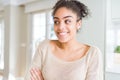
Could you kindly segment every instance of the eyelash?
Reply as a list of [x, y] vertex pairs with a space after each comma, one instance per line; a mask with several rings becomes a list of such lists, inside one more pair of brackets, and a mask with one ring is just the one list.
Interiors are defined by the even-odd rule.
[[66, 25], [67, 24], [71, 23], [71, 21], [69, 20], [65, 20]]
[[[71, 20], [65, 20], [64, 23], [66, 24], [70, 24], [71, 22]], [[60, 24], [60, 22], [56, 20], [57, 21], [54, 21], [55, 26], [56, 25]]]
[[57, 25], [61, 22], [58, 21], [54, 21], [54, 24]]

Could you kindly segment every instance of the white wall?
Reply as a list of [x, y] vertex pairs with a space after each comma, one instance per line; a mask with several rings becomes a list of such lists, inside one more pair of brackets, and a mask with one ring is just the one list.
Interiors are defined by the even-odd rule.
[[84, 20], [83, 18], [83, 23], [81, 31], [78, 36], [78, 39], [81, 41], [97, 46], [101, 49], [104, 54], [105, 46], [104, 48], [105, 40], [105, 7], [104, 9], [105, 5], [105, 0], [91, 0], [93, 1], [89, 0], [91, 1], [87, 0], [79, 0], [81, 1], [87, 5], [90, 11], [90, 16]]
[[112, 18], [120, 18], [120, 0], [111, 0], [112, 5], [111, 6], [112, 14]]
[[106, 75], [105, 80], [120, 80], [120, 74], [116, 73], [114, 73], [106, 72]]

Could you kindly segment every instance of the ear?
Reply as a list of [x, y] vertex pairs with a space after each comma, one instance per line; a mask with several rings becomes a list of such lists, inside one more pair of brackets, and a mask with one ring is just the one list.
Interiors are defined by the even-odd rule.
[[77, 23], [77, 30], [79, 30], [81, 28], [82, 20], [79, 20]]

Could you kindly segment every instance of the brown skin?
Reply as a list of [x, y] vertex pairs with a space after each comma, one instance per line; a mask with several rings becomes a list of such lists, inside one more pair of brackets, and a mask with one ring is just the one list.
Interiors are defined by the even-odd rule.
[[79, 30], [81, 23], [81, 21], [78, 21], [77, 23], [77, 15], [70, 10], [64, 7], [60, 8], [59, 8], [55, 14], [54, 17], [54, 30], [58, 38], [58, 41], [62, 44], [68, 43], [67, 44], [72, 42], [75, 41], [76, 43], [76, 37], [75, 39], [76, 35], [76, 32], [78, 28]]
[[[52, 53], [58, 58], [65, 61], [74, 61], [79, 59], [86, 55], [87, 50], [88, 51], [89, 48], [90, 47], [84, 44], [79, 43], [76, 39], [77, 28], [78, 29], [79, 29], [81, 25], [81, 20], [77, 21], [78, 19], [76, 14], [72, 11], [71, 10], [64, 7], [60, 8], [56, 11], [56, 12], [54, 16], [54, 30], [58, 38], [58, 40], [51, 40], [50, 42]], [[36, 68], [32, 69], [31, 70], [31, 80], [44, 80], [43, 78], [40, 70]]]

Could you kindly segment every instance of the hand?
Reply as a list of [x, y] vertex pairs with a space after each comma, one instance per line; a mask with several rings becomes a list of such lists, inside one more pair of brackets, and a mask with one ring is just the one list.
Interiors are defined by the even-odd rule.
[[38, 68], [32, 68], [30, 71], [31, 76], [30, 77], [31, 80], [44, 80], [41, 72]]

